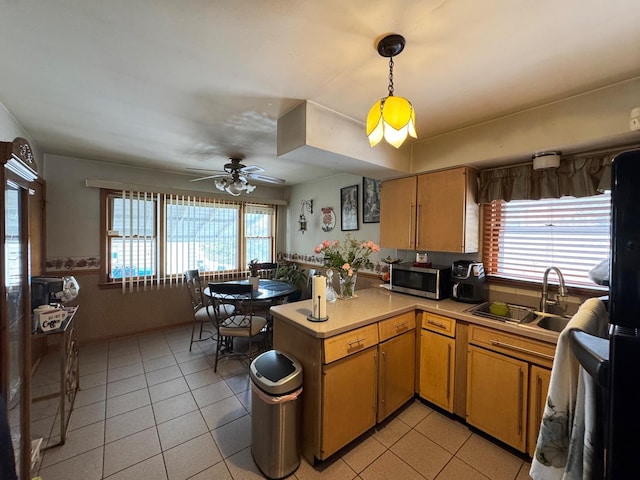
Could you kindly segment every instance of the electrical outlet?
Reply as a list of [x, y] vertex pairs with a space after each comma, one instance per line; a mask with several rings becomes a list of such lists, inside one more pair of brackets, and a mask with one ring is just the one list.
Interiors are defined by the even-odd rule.
[[630, 119], [630, 127], [631, 131], [640, 130], [640, 107], [636, 107], [631, 110]]

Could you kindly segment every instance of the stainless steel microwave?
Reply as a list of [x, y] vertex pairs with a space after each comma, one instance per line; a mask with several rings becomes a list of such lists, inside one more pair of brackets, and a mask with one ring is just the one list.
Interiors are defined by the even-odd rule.
[[440, 266], [424, 267], [414, 266], [413, 263], [408, 262], [392, 265], [390, 271], [390, 289], [396, 292], [409, 294], [436, 300], [441, 300], [447, 298], [451, 295], [451, 266]]

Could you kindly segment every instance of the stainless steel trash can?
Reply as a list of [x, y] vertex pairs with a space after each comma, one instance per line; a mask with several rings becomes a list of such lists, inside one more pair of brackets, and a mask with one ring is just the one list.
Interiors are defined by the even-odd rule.
[[302, 391], [302, 368], [298, 361], [287, 354], [276, 350], [270, 350], [256, 357], [250, 365], [250, 374], [252, 381], [252, 444], [251, 449], [254, 460], [261, 472], [269, 478], [280, 479], [292, 474], [300, 465], [300, 438], [301, 422], [300, 395]]

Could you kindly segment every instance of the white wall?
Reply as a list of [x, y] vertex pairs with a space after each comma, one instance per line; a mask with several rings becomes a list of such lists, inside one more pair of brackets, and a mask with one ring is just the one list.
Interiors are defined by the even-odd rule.
[[[45, 155], [45, 176], [47, 183], [47, 257], [100, 257], [100, 192], [98, 188], [86, 187], [86, 179], [92, 179], [186, 190], [208, 194], [215, 194], [216, 190], [212, 182], [190, 182], [193, 177], [179, 175], [150, 169], [136, 168], [116, 164], [52, 155]], [[251, 194], [252, 198], [261, 198], [282, 199], [286, 192], [272, 187], [260, 186]]]
[[[313, 251], [314, 247], [325, 239], [342, 241], [348, 232], [357, 240], [371, 240], [379, 244], [379, 223], [362, 223], [362, 185], [363, 177], [344, 173], [317, 181], [313, 181], [293, 186], [290, 191], [289, 206], [287, 214], [287, 242], [286, 246], [287, 252], [302, 255], [314, 255]], [[346, 232], [341, 231], [340, 202], [340, 188], [358, 184], [358, 202], [359, 230]], [[333, 207], [336, 217], [336, 225], [332, 232], [322, 232], [322, 207]], [[304, 212], [308, 222], [307, 226], [308, 230], [303, 234], [298, 229], [299, 225], [298, 220], [301, 210], [301, 201], [313, 199], [314, 213]]]
[[566, 153], [614, 145], [625, 145], [632, 142], [640, 142], [640, 131], [631, 132], [629, 123], [631, 109], [640, 106], [640, 78], [636, 78], [567, 99], [427, 139], [412, 146], [412, 172], [421, 172], [463, 165], [472, 165], [482, 168], [508, 163], [529, 161], [534, 153], [547, 150], [559, 150]]

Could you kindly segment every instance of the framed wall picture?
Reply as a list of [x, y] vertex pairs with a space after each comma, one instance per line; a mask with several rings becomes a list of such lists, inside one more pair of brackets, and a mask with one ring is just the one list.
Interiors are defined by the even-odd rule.
[[379, 180], [363, 177], [363, 223], [380, 223], [380, 187], [381, 181]]
[[358, 185], [355, 185], [341, 188], [341, 231], [351, 231], [359, 229], [358, 218]]

